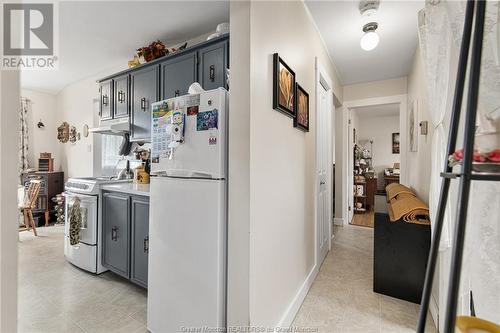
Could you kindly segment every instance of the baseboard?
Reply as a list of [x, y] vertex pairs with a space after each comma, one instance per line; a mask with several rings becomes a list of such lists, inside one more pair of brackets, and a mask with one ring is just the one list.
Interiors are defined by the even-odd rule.
[[439, 332], [439, 311], [437, 303], [434, 297], [431, 296], [430, 300], [429, 309], [432, 318], [437, 331]]
[[342, 218], [334, 218], [334, 221], [333, 221], [335, 225], [339, 225], [343, 226], [344, 224], [344, 219]]
[[301, 286], [298, 290], [292, 301], [287, 308], [277, 325], [277, 327], [287, 328], [290, 327], [308, 292], [317, 275], [319, 270], [316, 264], [314, 266]]

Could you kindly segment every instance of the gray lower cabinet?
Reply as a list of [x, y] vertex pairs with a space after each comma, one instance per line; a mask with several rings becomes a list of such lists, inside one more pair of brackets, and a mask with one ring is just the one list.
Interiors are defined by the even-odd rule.
[[161, 63], [161, 99], [166, 99], [187, 94], [189, 87], [192, 83], [197, 81], [197, 53], [195, 51], [167, 60]]
[[221, 87], [226, 87], [225, 73], [225, 69], [228, 68], [228, 44], [226, 40], [225, 41], [204, 47], [199, 50], [200, 66], [200, 83], [205, 90], [215, 89]]
[[104, 229], [103, 236], [103, 265], [119, 275], [129, 278], [129, 260], [130, 228], [130, 216], [129, 212], [130, 200], [129, 196], [112, 192], [103, 194], [103, 225]]
[[102, 256], [103, 266], [115, 273], [130, 280], [135, 283], [147, 289], [148, 271], [149, 229], [149, 198], [141, 196], [134, 196], [122, 193], [114, 192], [104, 192], [102, 201], [103, 233], [103, 247]]
[[151, 104], [159, 100], [159, 70], [158, 66], [153, 66], [131, 73], [131, 93], [132, 97], [131, 118], [131, 130], [130, 141], [150, 141], [151, 121]]
[[131, 261], [131, 270], [130, 279], [134, 282], [144, 287], [147, 287], [148, 275], [148, 263], [149, 241], [149, 201], [147, 198], [133, 197], [131, 201], [132, 228]]

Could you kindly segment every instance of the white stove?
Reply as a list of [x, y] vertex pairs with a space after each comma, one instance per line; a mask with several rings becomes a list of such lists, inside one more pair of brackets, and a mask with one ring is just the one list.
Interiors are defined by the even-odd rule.
[[127, 179], [119, 180], [114, 177], [84, 177], [80, 178], [69, 178], [65, 185], [65, 191], [76, 193], [86, 194], [91, 195], [99, 195], [100, 187], [101, 185], [115, 183], [131, 182], [133, 180]]
[[[89, 177], [87, 178], [69, 178], [65, 185], [65, 238], [64, 253], [67, 260], [76, 266], [93, 273], [99, 274], [107, 270], [101, 263], [102, 226], [101, 221], [101, 200], [100, 189], [103, 184], [126, 183], [133, 180], [121, 180], [111, 177]], [[82, 222], [79, 235], [79, 243], [71, 246], [69, 237], [70, 221], [70, 214], [76, 200], [79, 200]]]

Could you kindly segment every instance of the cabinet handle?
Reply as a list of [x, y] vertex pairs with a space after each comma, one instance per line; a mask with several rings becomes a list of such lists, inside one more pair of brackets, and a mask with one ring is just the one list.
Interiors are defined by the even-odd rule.
[[125, 101], [125, 94], [121, 89], [118, 93], [118, 100], [120, 103], [124, 103]]
[[117, 241], [117, 234], [118, 226], [117, 228], [116, 226], [112, 228], [111, 231], [111, 238], [113, 241]]
[[148, 253], [149, 251], [149, 237], [148, 235], [145, 239], [144, 237], [143, 245], [144, 253]]
[[105, 106], [109, 105], [108, 104], [108, 97], [106, 94], [102, 96], [102, 104]]
[[174, 97], [176, 97], [180, 96], [180, 91], [179, 90], [175, 90], [175, 94]]
[[142, 98], [141, 98], [140, 102], [140, 106], [142, 111], [146, 111], [146, 98], [144, 97]]
[[209, 76], [210, 81], [213, 82], [215, 81], [215, 65], [211, 65], [210, 67]]

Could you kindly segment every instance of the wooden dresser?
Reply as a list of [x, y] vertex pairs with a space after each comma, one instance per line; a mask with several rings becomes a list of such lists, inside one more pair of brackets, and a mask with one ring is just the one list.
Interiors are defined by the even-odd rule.
[[399, 177], [399, 175], [390, 175], [392, 176], [385, 175], [384, 178], [384, 183], [385, 181], [384, 187], [384, 191], [386, 186], [392, 183], [398, 183], [400, 182]]
[[62, 193], [64, 190], [64, 172], [45, 172], [39, 171], [37, 172], [24, 173], [22, 176], [22, 185], [27, 189], [31, 180], [41, 180], [41, 187], [36, 207], [33, 211], [36, 214], [44, 213], [45, 225], [49, 225], [50, 212], [53, 212], [55, 208], [55, 203], [51, 199], [58, 194]]
[[374, 210], [375, 200], [375, 194], [377, 190], [377, 178], [370, 178], [372, 179], [367, 178], [366, 180], [366, 184], [365, 188], [366, 192], [366, 202], [367, 210], [372, 211], [370, 210]]

